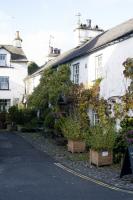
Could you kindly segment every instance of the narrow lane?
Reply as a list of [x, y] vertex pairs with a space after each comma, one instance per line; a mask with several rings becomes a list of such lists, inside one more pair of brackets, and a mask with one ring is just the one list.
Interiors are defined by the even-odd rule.
[[75, 200], [73, 199], [80, 200], [129, 200], [133, 199], [133, 195], [108, 189], [91, 182], [84, 180], [69, 173], [60, 168], [54, 164], [55, 160], [51, 158], [46, 154], [37, 150], [28, 143], [21, 137], [12, 133], [0, 133], [0, 200]]

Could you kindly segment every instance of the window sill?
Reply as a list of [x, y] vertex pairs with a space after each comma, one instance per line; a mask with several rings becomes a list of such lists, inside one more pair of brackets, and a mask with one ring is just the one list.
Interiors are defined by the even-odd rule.
[[7, 66], [0, 66], [0, 68], [13, 68], [15, 67]]
[[0, 91], [12, 91], [9, 89], [0, 89]]

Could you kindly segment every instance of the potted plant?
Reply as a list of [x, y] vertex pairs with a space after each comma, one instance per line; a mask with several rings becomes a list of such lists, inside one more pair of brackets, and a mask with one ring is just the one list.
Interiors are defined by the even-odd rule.
[[112, 152], [115, 140], [116, 135], [115, 130], [115, 126], [111, 123], [109, 122], [103, 125], [99, 124], [98, 124], [90, 128], [90, 131], [89, 140], [87, 140], [91, 148], [90, 151], [90, 164], [93, 164], [97, 166], [110, 165], [112, 164], [113, 160], [113, 154]]
[[81, 128], [80, 124], [78, 120], [75, 116], [68, 116], [70, 117], [63, 118], [61, 124], [61, 128], [63, 135], [67, 138], [68, 142], [67, 147], [68, 147], [68, 151], [69, 151], [73, 153], [78, 152], [76, 153], [84, 152], [85, 150], [86, 145], [85, 144], [85, 136], [86, 134], [84, 130], [82, 129]]

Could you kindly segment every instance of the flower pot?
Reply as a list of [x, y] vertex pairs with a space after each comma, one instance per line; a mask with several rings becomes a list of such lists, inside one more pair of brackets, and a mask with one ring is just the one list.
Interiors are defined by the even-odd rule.
[[73, 153], [80, 153], [85, 151], [85, 146], [86, 148], [85, 141], [80, 141], [68, 140], [68, 145], [67, 143], [68, 151], [69, 151]]
[[111, 165], [113, 162], [113, 156], [112, 151], [107, 151], [109, 150], [105, 151], [102, 150], [100, 151], [93, 150], [91, 148], [90, 153], [90, 164], [95, 164], [93, 165], [100, 166]]

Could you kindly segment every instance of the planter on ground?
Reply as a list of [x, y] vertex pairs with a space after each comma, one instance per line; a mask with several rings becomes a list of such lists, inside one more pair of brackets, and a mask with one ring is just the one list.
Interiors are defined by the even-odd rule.
[[90, 164], [95, 164], [93, 165], [100, 166], [111, 165], [113, 162], [113, 156], [112, 151], [104, 150], [105, 151], [101, 150], [99, 151], [93, 150], [91, 148], [90, 153]]
[[68, 140], [68, 145], [67, 143], [68, 151], [69, 151], [73, 153], [81, 153], [85, 151], [85, 146], [86, 148], [85, 141], [80, 141]]
[[68, 150], [69, 151], [73, 153], [80, 153], [85, 151], [86, 144], [85, 141], [85, 137], [87, 133], [87, 131], [85, 129], [81, 128], [80, 121], [78, 120], [76, 115], [72, 116], [70, 116], [65, 118], [60, 121], [60, 125], [62, 132], [64, 136], [68, 141], [68, 146], [67, 144]]
[[90, 128], [90, 135], [87, 141], [86, 141], [90, 146], [91, 147], [90, 154], [90, 163], [95, 165], [98, 166], [111, 165], [113, 161], [113, 157], [112, 152], [116, 136], [116, 134], [114, 124], [109, 121], [108, 120], [108, 124], [107, 122], [104, 124], [100, 123]]

